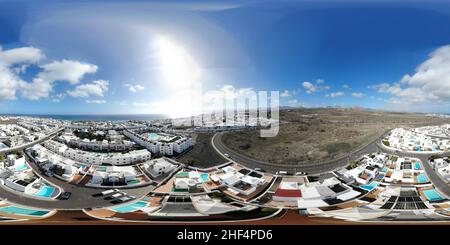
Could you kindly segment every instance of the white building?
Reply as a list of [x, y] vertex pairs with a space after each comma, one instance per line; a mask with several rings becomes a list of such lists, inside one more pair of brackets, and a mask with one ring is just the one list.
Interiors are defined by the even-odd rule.
[[144, 170], [148, 173], [149, 173], [152, 178], [156, 178], [160, 176], [168, 173], [172, 171], [177, 167], [173, 164], [168, 161], [164, 158], [157, 158], [159, 159], [154, 159], [146, 162], [141, 165]]
[[109, 166], [105, 169], [96, 169], [92, 174], [92, 178], [89, 185], [117, 184], [120, 185], [127, 185], [131, 181], [136, 180], [137, 174], [132, 167], [126, 166], [127, 167]]
[[104, 154], [91, 152], [81, 151], [76, 149], [72, 149], [68, 147], [61, 143], [51, 140], [48, 141], [43, 144], [46, 148], [56, 153], [75, 161], [92, 165], [110, 164], [115, 165], [124, 165], [142, 162], [147, 161], [151, 159], [151, 153], [144, 149], [142, 150], [132, 151], [124, 154], [120, 153], [116, 153]]
[[157, 135], [161, 135], [154, 139], [150, 137], [144, 137], [132, 131], [128, 130], [124, 130], [124, 134], [138, 144], [144, 147], [154, 154], [159, 154], [168, 156], [172, 156], [175, 153], [179, 154], [189, 149], [193, 144], [192, 138], [188, 138], [180, 136], [172, 135], [166, 133], [162, 134], [163, 133]]
[[261, 177], [262, 178], [253, 177], [249, 175], [243, 174], [237, 171], [234, 167], [230, 166], [225, 166], [227, 167], [222, 168], [223, 174], [217, 175], [212, 175], [210, 180], [217, 181], [222, 185], [227, 186], [229, 191], [235, 194], [241, 194], [247, 196], [256, 191], [259, 186], [264, 184], [265, 180]]

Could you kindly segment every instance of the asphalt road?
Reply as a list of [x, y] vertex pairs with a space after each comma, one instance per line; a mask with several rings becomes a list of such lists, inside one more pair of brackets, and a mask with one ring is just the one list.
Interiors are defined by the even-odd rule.
[[348, 156], [325, 162], [321, 164], [307, 165], [278, 165], [269, 163], [251, 158], [247, 156], [236, 152], [225, 145], [222, 140], [223, 133], [216, 133], [212, 139], [212, 144], [216, 151], [224, 157], [226, 158], [224, 154], [228, 154], [232, 160], [237, 162], [247, 167], [252, 168], [261, 168], [270, 173], [275, 173], [278, 171], [286, 171], [292, 173], [301, 171], [310, 174], [318, 174], [335, 170], [339, 168], [344, 167], [348, 164], [351, 159], [356, 159], [365, 154], [380, 151], [379, 147], [376, 142], [385, 135], [383, 135], [371, 142], [364, 147], [352, 153]]

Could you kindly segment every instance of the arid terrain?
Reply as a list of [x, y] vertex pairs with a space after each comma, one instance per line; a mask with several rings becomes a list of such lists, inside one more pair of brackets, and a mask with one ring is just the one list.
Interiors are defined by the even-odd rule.
[[17, 120], [16, 120], [10, 119], [12, 120], [0, 120], [0, 125], [5, 124], [3, 125], [9, 124], [13, 124], [17, 123]]
[[428, 116], [424, 114], [390, 112], [361, 109], [322, 108], [318, 109], [292, 109], [280, 111], [280, 130], [278, 136], [271, 138], [259, 138], [259, 130], [240, 132], [233, 132], [225, 134], [223, 138], [224, 143], [232, 149], [256, 159], [278, 164], [311, 164], [331, 159], [357, 148], [374, 139], [389, 129], [397, 127], [415, 127], [424, 125], [448, 123], [450, 119], [446, 118]]
[[188, 152], [180, 157], [176, 159], [180, 161], [194, 167], [206, 168], [218, 165], [228, 161], [215, 151], [211, 144], [211, 139], [214, 134], [202, 133], [193, 135], [193, 139], [195, 143], [193, 148]]

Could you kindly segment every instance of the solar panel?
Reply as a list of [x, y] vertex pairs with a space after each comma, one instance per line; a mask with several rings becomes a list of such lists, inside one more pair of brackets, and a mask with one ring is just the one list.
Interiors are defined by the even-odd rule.
[[388, 202], [384, 204], [381, 208], [382, 209], [391, 209], [393, 207], [394, 203], [395, 202]]

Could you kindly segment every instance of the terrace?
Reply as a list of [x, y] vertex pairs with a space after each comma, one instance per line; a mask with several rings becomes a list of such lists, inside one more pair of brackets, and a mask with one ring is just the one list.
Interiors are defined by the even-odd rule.
[[266, 189], [273, 179], [273, 177], [268, 175], [256, 174], [250, 170], [243, 168], [237, 164], [232, 164], [234, 165], [224, 167], [215, 172], [210, 173], [210, 177], [211, 181], [218, 185], [222, 186], [223, 192], [226, 194], [231, 196], [236, 199], [244, 201], [248, 201], [258, 196]]
[[300, 186], [302, 197], [298, 201], [298, 208], [326, 207], [332, 205], [336, 205], [350, 200], [362, 194], [361, 192], [355, 190], [349, 186], [345, 184], [340, 182], [336, 177], [330, 177], [319, 182], [307, 183]]
[[86, 184], [88, 186], [113, 186], [117, 187], [124, 186], [140, 186], [145, 185], [151, 183], [151, 181], [138, 167], [134, 166], [97, 166], [91, 168], [91, 174], [92, 178], [91, 181]]
[[207, 215], [214, 215], [237, 211], [242, 209], [238, 207], [233, 205], [222, 202], [219, 198], [214, 198], [208, 195], [199, 195], [197, 196], [193, 196], [191, 197], [192, 203], [196, 210], [200, 213]]

